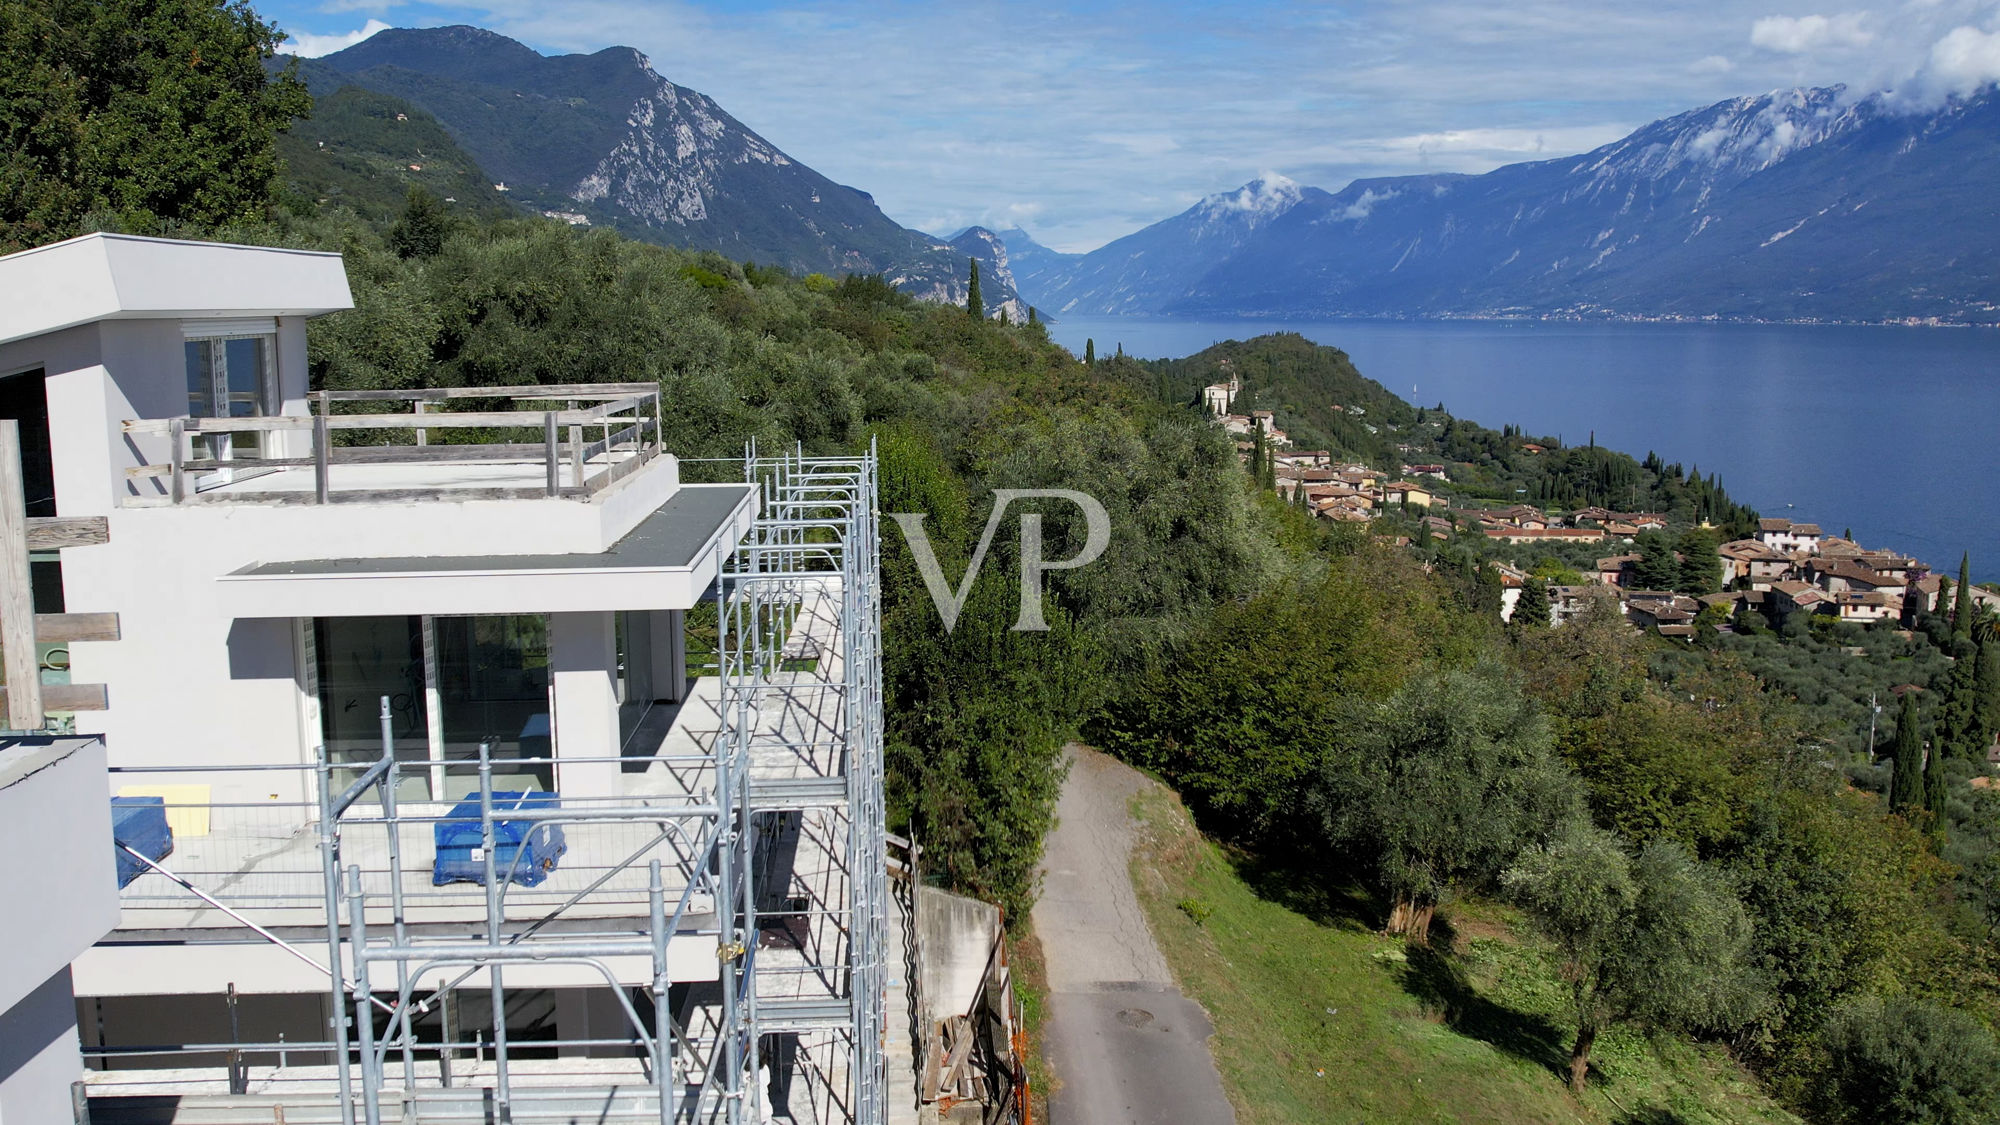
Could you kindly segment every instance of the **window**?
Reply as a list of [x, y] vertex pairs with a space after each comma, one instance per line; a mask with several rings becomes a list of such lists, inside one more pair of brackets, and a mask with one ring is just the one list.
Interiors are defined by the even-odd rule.
[[[272, 321], [233, 323], [185, 323], [185, 355], [189, 416], [197, 418], [244, 418], [275, 413], [275, 325]], [[197, 455], [220, 460], [256, 457], [262, 447], [261, 434], [254, 432], [208, 435], [196, 445]]]

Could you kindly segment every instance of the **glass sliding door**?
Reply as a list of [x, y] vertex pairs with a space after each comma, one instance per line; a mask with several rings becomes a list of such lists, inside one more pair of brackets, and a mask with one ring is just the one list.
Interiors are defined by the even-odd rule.
[[430, 756], [421, 617], [318, 618], [314, 624], [322, 735], [333, 763], [356, 763], [356, 768], [336, 771], [335, 784], [344, 788], [381, 755], [380, 699], [387, 695], [391, 701], [391, 726], [395, 757], [408, 764], [399, 771], [398, 800], [422, 801], [430, 798]]
[[553, 757], [547, 617], [537, 615], [434, 617], [437, 696], [441, 721], [444, 800], [456, 800], [478, 792], [477, 762], [480, 744], [488, 745], [496, 790], [554, 790], [554, 766], [546, 762], [530, 763], [521, 760]]

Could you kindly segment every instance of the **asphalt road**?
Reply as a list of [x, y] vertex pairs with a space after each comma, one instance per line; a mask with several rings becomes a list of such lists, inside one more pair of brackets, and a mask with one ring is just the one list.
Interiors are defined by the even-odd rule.
[[1179, 992], [1141, 911], [1128, 874], [1134, 829], [1129, 810], [1131, 798], [1154, 782], [1112, 758], [1087, 748], [1071, 747], [1072, 766], [1057, 806], [1057, 825], [1046, 841], [1042, 890], [1031, 915], [1046, 958], [1051, 995], [1041, 1051], [1058, 1081], [1050, 1099], [1050, 1125], [1235, 1125], [1207, 1044], [1212, 1028], [1202, 1008]]

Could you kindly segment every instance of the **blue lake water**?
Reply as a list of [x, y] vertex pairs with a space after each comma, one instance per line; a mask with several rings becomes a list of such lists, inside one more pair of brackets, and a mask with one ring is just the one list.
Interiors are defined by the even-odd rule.
[[1977, 580], [2000, 580], [2000, 331], [1856, 326], [1592, 324], [1535, 322], [1247, 321], [1222, 322], [1075, 318], [1051, 325], [1052, 336], [1080, 355], [1088, 337], [1104, 355], [1119, 347], [1142, 358], [1189, 355], [1222, 340], [1288, 330], [1347, 351], [1361, 371], [1412, 403], [1445, 406], [1454, 414], [1494, 428], [1514, 422], [1532, 434], [1558, 435], [1572, 445], [1590, 439], [1641, 458], [1648, 452], [1719, 475], [1732, 497], [1768, 515], [1818, 522], [1832, 535], [1850, 527], [1864, 545], [1895, 547], [1955, 574], [1960, 552], [1970, 550]]

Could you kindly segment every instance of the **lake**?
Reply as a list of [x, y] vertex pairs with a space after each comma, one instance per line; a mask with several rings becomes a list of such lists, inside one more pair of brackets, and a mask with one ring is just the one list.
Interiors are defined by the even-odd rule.
[[1497, 429], [1507, 422], [1578, 445], [1589, 440], [1643, 458], [1648, 451], [1720, 476], [1731, 497], [1769, 515], [1818, 522], [1831, 535], [1850, 528], [1865, 546], [1900, 549], [1955, 575], [1961, 551], [1970, 551], [1976, 580], [2000, 580], [2000, 330], [1856, 326], [1628, 324], [1490, 321], [1185, 321], [1076, 318], [1051, 325], [1052, 336], [1079, 354], [1090, 337], [1102, 356], [1119, 347], [1140, 358], [1189, 355], [1222, 340], [1288, 330], [1348, 352], [1361, 372], [1416, 405], [1444, 404], [1453, 414]]

